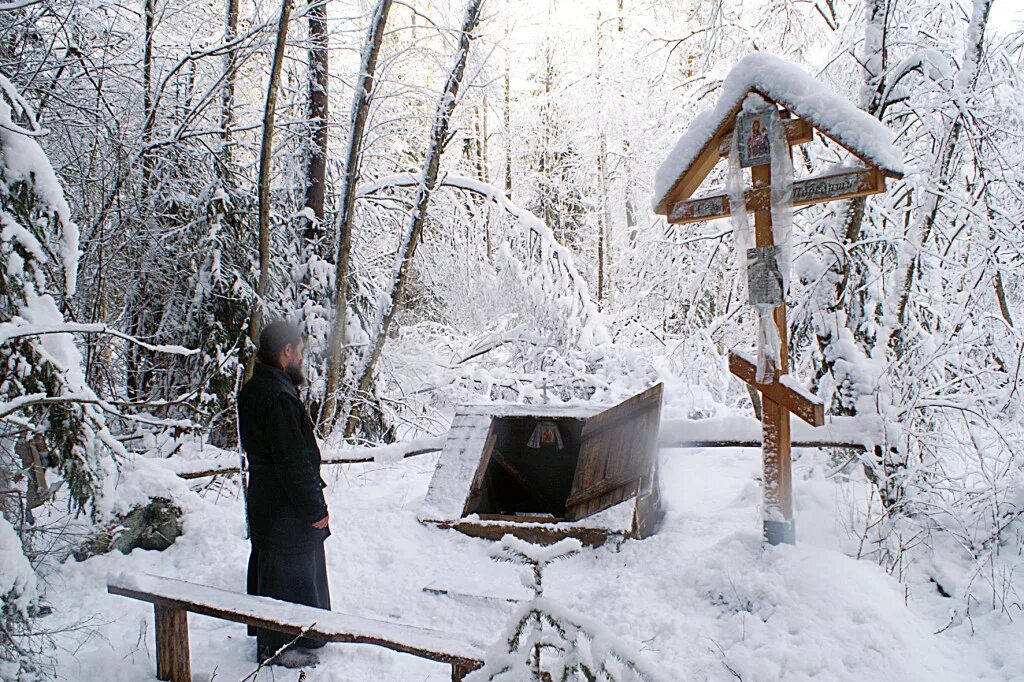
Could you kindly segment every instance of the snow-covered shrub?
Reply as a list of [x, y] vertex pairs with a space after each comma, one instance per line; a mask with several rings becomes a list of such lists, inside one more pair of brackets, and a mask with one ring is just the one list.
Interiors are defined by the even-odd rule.
[[492, 559], [529, 568], [531, 573], [523, 576], [523, 584], [532, 590], [533, 598], [517, 609], [501, 638], [487, 653], [484, 666], [467, 677], [467, 682], [566, 682], [570, 680], [604, 681], [635, 680], [653, 682], [669, 679], [641, 659], [639, 654], [600, 624], [593, 621], [544, 597], [543, 572], [550, 563], [579, 554], [583, 546], [577, 539], [567, 538], [549, 546], [535, 545], [507, 534], [492, 552]]
[[0, 640], [0, 680], [14, 680], [21, 673], [31, 673], [34, 667], [28, 652], [19, 645], [29, 630], [29, 606], [36, 595], [36, 577], [32, 567], [25, 555], [19, 535], [5, 517], [0, 514], [0, 625], [3, 629], [3, 636]]

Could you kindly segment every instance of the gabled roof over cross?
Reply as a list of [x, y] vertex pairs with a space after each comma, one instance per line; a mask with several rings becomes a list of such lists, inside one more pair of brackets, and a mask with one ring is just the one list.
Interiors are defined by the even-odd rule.
[[[673, 204], [690, 198], [723, 155], [724, 143], [728, 138], [746, 96], [755, 93], [778, 104], [841, 146], [870, 167], [875, 167], [885, 177], [901, 178], [905, 171], [900, 155], [893, 145], [893, 135], [880, 121], [863, 111], [794, 64], [766, 53], [754, 53], [740, 60], [725, 80], [716, 106], [698, 115], [656, 173], [653, 205], [656, 213], [667, 216]], [[811, 133], [803, 124], [795, 122], [786, 128], [791, 142], [809, 142]]]

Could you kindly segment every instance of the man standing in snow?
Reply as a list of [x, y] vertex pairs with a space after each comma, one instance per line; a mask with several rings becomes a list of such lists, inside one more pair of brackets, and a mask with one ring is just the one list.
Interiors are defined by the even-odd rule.
[[[325, 486], [319, 472], [321, 458], [310, 419], [299, 397], [298, 387], [305, 382], [303, 371], [303, 339], [297, 328], [283, 321], [270, 323], [260, 334], [258, 358], [251, 378], [239, 392], [237, 409], [240, 440], [249, 462], [248, 499], [247, 510], [251, 539], [251, 552], [248, 567], [248, 593], [330, 610], [330, 603], [323, 541], [330, 535], [328, 511], [322, 490]], [[310, 649], [321, 647], [324, 643], [301, 637], [294, 645], [277, 654], [294, 638], [286, 634], [255, 628], [258, 661], [295, 668], [316, 665], [320, 660]]]

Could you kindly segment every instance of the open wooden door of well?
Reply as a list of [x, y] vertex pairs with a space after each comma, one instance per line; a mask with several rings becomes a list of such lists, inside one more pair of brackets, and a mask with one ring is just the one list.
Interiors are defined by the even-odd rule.
[[[655, 499], [658, 494], [655, 473], [658, 435], [663, 389], [661, 383], [615, 406], [588, 418], [582, 432], [578, 461], [570, 494], [566, 503], [566, 517], [570, 520], [578, 520], [609, 508], [635, 495], [638, 499], [638, 512], [647, 507], [658, 507]], [[636, 524], [641, 527], [648, 525], [639, 517]]]

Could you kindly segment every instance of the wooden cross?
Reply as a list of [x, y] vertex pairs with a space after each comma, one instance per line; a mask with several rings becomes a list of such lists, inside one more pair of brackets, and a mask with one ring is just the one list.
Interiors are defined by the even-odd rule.
[[[769, 142], [764, 124], [773, 108], [778, 112], [789, 148], [812, 141], [816, 129], [809, 123], [762, 93], [758, 92], [768, 108], [741, 114], [742, 98], [696, 156], [658, 208], [672, 224], [683, 224], [731, 216], [733, 211], [728, 194], [718, 191], [693, 198], [689, 198], [717, 163], [730, 155], [733, 135], [739, 135], [737, 142], [741, 167], [750, 167], [752, 186], [743, 193], [747, 210], [754, 215], [755, 247], [774, 247], [771, 196], [772, 175]], [[762, 395], [762, 446], [764, 493], [763, 527], [766, 540], [772, 544], [795, 543], [791, 465], [790, 412], [814, 427], [824, 424], [824, 408], [819, 399], [803, 390], [788, 375], [788, 340], [785, 302], [780, 297], [772, 315], [781, 340], [778, 360], [767, 383], [758, 382], [755, 360], [741, 352], [731, 351], [728, 359], [731, 372]], [[883, 170], [865, 160], [865, 168], [845, 168], [840, 171], [794, 181], [792, 185], [793, 206], [799, 206], [885, 192], [885, 177], [897, 175], [894, 171]], [[840, 142], [856, 156], [864, 160], [864, 155]], [[754, 120], [762, 121], [755, 128]]]
[[749, 251], [748, 276], [752, 303], [774, 320], [781, 338], [780, 354], [765, 383], [759, 383], [755, 363], [742, 353], [730, 352], [729, 363], [732, 372], [763, 395], [764, 528], [766, 539], [774, 544], [795, 541], [792, 508], [789, 415], [790, 411], [816, 427], [824, 421], [821, 401], [804, 391], [788, 375], [788, 339], [779, 260], [773, 237], [772, 220], [771, 133], [785, 137], [788, 147], [812, 141], [816, 135], [827, 138], [859, 160], [862, 164], [837, 166], [817, 176], [797, 179], [792, 183], [792, 204], [800, 206], [885, 192], [885, 178], [903, 178], [904, 166], [891, 134], [880, 121], [861, 110], [796, 65], [760, 51], [740, 59], [723, 82], [718, 104], [695, 119], [656, 173], [655, 212], [666, 217], [669, 223], [682, 224], [726, 217], [735, 213], [728, 194], [718, 190], [690, 199], [720, 160], [731, 155], [734, 140], [740, 167], [751, 167], [752, 186], [741, 195], [748, 212], [753, 213], [756, 249]]
[[543, 404], [548, 404], [549, 400], [547, 391], [549, 387], [549, 384], [546, 377], [542, 381], [540, 385], [542, 392], [542, 398]]

